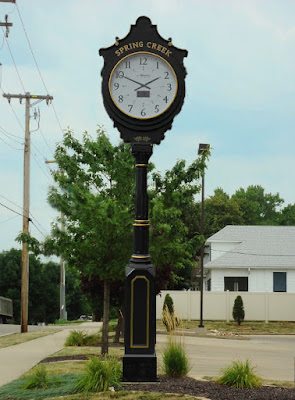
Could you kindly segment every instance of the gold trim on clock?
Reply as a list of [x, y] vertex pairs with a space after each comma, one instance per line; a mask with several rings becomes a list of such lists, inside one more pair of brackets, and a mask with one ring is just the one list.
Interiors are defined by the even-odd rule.
[[[112, 100], [115, 106], [123, 113], [131, 118], [143, 120], [146, 120], [155, 118], [163, 114], [164, 113], [171, 107], [175, 100], [178, 90], [178, 82], [177, 77], [173, 68], [167, 60], [160, 56], [151, 52], [145, 51], [141, 51], [139, 52], [135, 52], [124, 57], [116, 63], [111, 72], [108, 83], [109, 93]], [[119, 64], [123, 62], [126, 58], [133, 56], [139, 54], [148, 54], [159, 58], [165, 62], [170, 68], [174, 75], [176, 84], [175, 93], [173, 99], [168, 107], [158, 114], [150, 117], [136, 117], [129, 114], [120, 108], [115, 100], [114, 100], [111, 89], [111, 82], [112, 76], [115, 70]]]

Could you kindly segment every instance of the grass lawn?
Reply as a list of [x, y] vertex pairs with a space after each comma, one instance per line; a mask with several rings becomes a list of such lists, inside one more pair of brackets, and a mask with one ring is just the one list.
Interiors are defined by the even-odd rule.
[[58, 400], [83, 400], [87, 399], [92, 400], [118, 399], [135, 400], [156, 400], [165, 399], [176, 400], [184, 398], [188, 400], [198, 399], [197, 397], [180, 395], [175, 394], [175, 395], [159, 393], [141, 392], [133, 392], [125, 391], [90, 394], [73, 394], [74, 390], [79, 374], [84, 372], [85, 361], [73, 361], [69, 362], [56, 362], [45, 364], [45, 368], [49, 375], [57, 375], [61, 382], [55, 386], [47, 389], [29, 389], [25, 390], [22, 388], [27, 378], [35, 372], [36, 367], [33, 368], [27, 373], [20, 378], [10, 383], [0, 387], [0, 400], [5, 400], [9, 399], [18, 400], [41, 400], [45, 399]]
[[[295, 322], [289, 322], [281, 321], [271, 322], [267, 323], [259, 321], [244, 321], [239, 327], [236, 322], [216, 321], [204, 321], [203, 323], [207, 330], [215, 330], [222, 331], [235, 334], [246, 335], [273, 334], [291, 334], [295, 335]], [[191, 321], [181, 320], [181, 329], [187, 330], [188, 333], [193, 333], [199, 325], [199, 321]], [[165, 329], [165, 327], [161, 320], [157, 320], [157, 329]]]
[[4, 336], [0, 336], [0, 348], [11, 346], [29, 341], [35, 339], [53, 334], [59, 331], [59, 329], [55, 330], [56, 329], [42, 329], [44, 330], [32, 331], [34, 332], [21, 333], [17, 333]]

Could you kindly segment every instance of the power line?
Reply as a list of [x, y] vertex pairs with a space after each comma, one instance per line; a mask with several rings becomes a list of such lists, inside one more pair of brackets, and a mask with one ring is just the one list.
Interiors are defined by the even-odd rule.
[[[24, 85], [19, 72], [14, 58], [8, 41], [8, 38], [5, 37], [5, 40], [11, 57], [17, 74], [21, 85], [23, 89], [24, 92], [26, 92]], [[4, 30], [2, 27], [2, 29], [4, 35]]]
[[17, 148], [13, 146], [8, 143], [0, 136], [0, 140], [6, 144], [6, 145], [15, 150], [23, 150], [18, 148]]
[[0, 194], [0, 197], [4, 198], [4, 199], [14, 205], [22, 210], [22, 207], [18, 205], [12, 201], [10, 200], [6, 197]]
[[38, 228], [34, 222], [34, 221], [31, 220], [31, 222], [42, 236], [45, 238], [46, 238], [46, 234], [45, 236], [44, 233], [41, 232], [39, 228]]
[[10, 132], [7, 131], [7, 130], [0, 126], [0, 130], [1, 130], [7, 134], [7, 135], [17, 138], [22, 139], [22, 137], [20, 136], [15, 135]]
[[[16, 5], [16, 6], [21, 23], [27, 40], [29, 47], [31, 53], [37, 69], [41, 80], [46, 91], [49, 93], [48, 89], [45, 83], [45, 81], [42, 75], [38, 64], [31, 45], [26, 29], [17, 4]], [[54, 105], [55, 104], [51, 104], [56, 118], [57, 122], [62, 133], [63, 133], [63, 130]]]
[[[6, 197], [0, 194], [0, 198], [1, 197], [15, 206], [21, 209], [22, 211], [22, 207], [17, 204]], [[34, 215], [30, 212], [29, 214], [31, 215], [34, 221], [35, 222], [41, 227], [44, 232], [46, 232], [46, 230], [40, 223]]]
[[28, 221], [32, 222], [31, 218], [24, 215], [14, 210], [0, 202], [0, 206], [1, 204], [2, 206], [16, 214], [17, 214], [23, 217], [23, 218], [27, 218], [28, 220]]
[[0, 133], [7, 137], [9, 139], [15, 142], [16, 143], [20, 144], [21, 145], [24, 143], [17, 140], [12, 137], [9, 136], [1, 127], [0, 125]]
[[9, 221], [13, 219], [18, 217], [18, 215], [16, 215], [14, 216], [9, 218], [3, 221], [0, 221], [0, 223], [4, 223]]
[[27, 40], [30, 50], [31, 53], [38, 71], [39, 73], [39, 75], [45, 89], [46, 89], [47, 93], [49, 93], [49, 92], [46, 86], [45, 82], [43, 78], [33, 51], [30, 41], [25, 28], [24, 23], [22, 18], [17, 4], [16, 5], [16, 6], [21, 23]]
[[51, 183], [52, 183], [51, 176], [47, 175], [47, 174], [42, 168], [37, 159], [35, 154], [32, 151], [32, 155], [35, 161], [39, 167], [40, 169], [49, 181]]

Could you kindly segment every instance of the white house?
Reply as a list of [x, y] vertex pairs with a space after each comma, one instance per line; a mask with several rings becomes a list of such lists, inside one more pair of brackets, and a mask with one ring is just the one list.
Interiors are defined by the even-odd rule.
[[286, 292], [295, 293], [295, 226], [227, 226], [206, 240], [205, 248], [204, 266], [205, 276], [205, 290], [212, 291], [227, 291], [272, 292]]

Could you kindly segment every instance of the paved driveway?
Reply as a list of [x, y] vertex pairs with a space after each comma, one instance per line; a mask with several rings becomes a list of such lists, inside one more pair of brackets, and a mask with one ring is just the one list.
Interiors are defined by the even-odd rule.
[[[215, 338], [199, 337], [183, 337], [185, 344], [187, 353], [191, 363], [191, 369], [189, 375], [198, 378], [205, 376], [215, 376], [219, 374], [220, 369], [228, 365], [234, 360], [250, 360], [252, 365], [256, 366], [256, 372], [266, 379], [288, 380], [293, 382], [294, 378], [295, 337], [295, 336], [252, 336], [247, 340], [219, 339]], [[161, 350], [167, 338], [165, 335], [157, 335], [157, 343], [158, 353], [160, 356]]]

